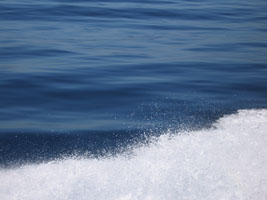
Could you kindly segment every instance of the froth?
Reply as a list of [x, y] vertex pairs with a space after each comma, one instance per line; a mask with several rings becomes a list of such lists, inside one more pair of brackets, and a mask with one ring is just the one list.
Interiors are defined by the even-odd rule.
[[75, 199], [79, 200], [98, 199], [135, 200], [139, 199], [146, 200], [150, 199], [155, 200], [173, 199], [186, 200], [212, 200], [217, 199], [232, 200], [236, 199], [267, 200], [267, 110], [241, 110], [235, 114], [223, 117], [217, 121], [211, 129], [173, 134], [164, 134], [149, 145], [135, 148], [132, 156], [120, 156], [101, 159], [69, 159], [36, 165], [30, 165], [15, 169], [1, 169], [0, 174], [0, 200], [51, 200], [71, 200]]

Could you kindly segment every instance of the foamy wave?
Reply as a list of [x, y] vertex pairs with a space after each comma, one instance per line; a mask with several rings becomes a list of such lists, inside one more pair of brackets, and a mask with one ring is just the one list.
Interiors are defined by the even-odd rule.
[[212, 129], [191, 132], [179, 133], [173, 136], [163, 135], [154, 143], [144, 147], [139, 147], [134, 150], [134, 155], [130, 158], [123, 156], [101, 159], [69, 159], [64, 161], [35, 165], [25, 166], [21, 168], [0, 170], [0, 200], [7, 200], [70, 200], [74, 199], [81, 200], [113, 199], [120, 200], [162, 200], [166, 199], [171, 200], [175, 199], [184, 200], [212, 200], [216, 199], [227, 200], [267, 200], [267, 110], [261, 110], [242, 110], [235, 114], [223, 117], [217, 121]]

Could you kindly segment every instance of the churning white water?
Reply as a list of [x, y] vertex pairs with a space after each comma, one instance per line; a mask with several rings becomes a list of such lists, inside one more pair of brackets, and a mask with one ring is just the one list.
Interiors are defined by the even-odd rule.
[[0, 200], [7, 200], [106, 200], [110, 199], [115, 200], [216, 200], [267, 200], [267, 109], [261, 110], [241, 110], [236, 114], [226, 116], [218, 120], [211, 129], [173, 134], [164, 134], [156, 141], [148, 146], [138, 147], [134, 150], [134, 155], [130, 157], [122, 156], [100, 159], [68, 159], [61, 161], [42, 164], [30, 165], [14, 169], [0, 169]]

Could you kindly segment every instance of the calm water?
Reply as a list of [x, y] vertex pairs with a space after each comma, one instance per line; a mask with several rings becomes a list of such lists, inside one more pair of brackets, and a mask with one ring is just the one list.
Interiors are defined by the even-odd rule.
[[[27, 162], [35, 163], [73, 155], [101, 156], [116, 153], [138, 141], [145, 141], [152, 136], [162, 135], [168, 130], [173, 133], [185, 130], [201, 130], [213, 126], [216, 120], [221, 119], [224, 115], [236, 113], [239, 109], [247, 109], [248, 116], [255, 116], [256, 120], [260, 115], [248, 111], [252, 109], [261, 109], [263, 113], [267, 107], [267, 2], [263, 0], [248, 1], [212, 0], [143, 0], [43, 0], [39, 1], [27, 0], [1, 0], [0, 5], [0, 165], [8, 167]], [[243, 116], [241, 126], [252, 123]], [[148, 195], [135, 198], [131, 196], [127, 199], [148, 199]], [[73, 196], [58, 199], [84, 199]], [[21, 199], [38, 198], [33, 194], [31, 198], [21, 197]], [[0, 199], [12, 199], [9, 195]], [[113, 200], [120, 197], [111, 195]]]

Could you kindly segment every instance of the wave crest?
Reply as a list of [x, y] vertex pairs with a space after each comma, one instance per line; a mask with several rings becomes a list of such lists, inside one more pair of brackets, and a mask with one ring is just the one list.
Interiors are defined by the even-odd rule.
[[87, 199], [150, 199], [157, 200], [168, 199], [191, 200], [238, 199], [263, 200], [267, 198], [267, 109], [259, 110], [241, 110], [234, 114], [220, 118], [211, 129], [175, 134], [164, 134], [149, 146], [135, 147], [132, 157], [122, 156], [98, 159], [69, 159], [36, 165], [30, 165], [15, 169], [0, 169], [0, 199], [5, 200], [15, 199], [32, 200], [39, 199], [43, 200], [50, 199], [76, 199], [80, 200]]

